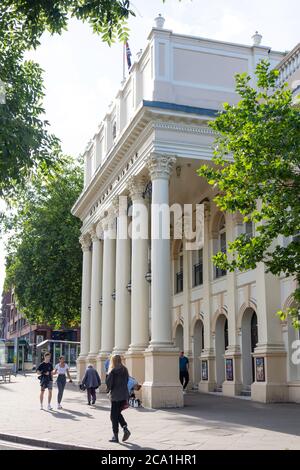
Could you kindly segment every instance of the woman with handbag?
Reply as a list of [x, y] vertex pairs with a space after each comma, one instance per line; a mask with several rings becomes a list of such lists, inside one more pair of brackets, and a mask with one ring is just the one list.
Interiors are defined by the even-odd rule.
[[96, 390], [101, 384], [101, 380], [99, 375], [96, 369], [90, 364], [89, 364], [87, 368], [84, 376], [81, 383], [82, 387], [82, 388], [86, 387], [87, 393], [88, 405], [94, 405], [96, 401]]
[[127, 368], [122, 364], [121, 355], [115, 355], [111, 357], [110, 365], [106, 382], [107, 387], [110, 393], [111, 403], [111, 416], [113, 435], [109, 442], [119, 443], [118, 437], [119, 425], [120, 424], [124, 432], [122, 440], [123, 442], [127, 440], [131, 434], [128, 429], [127, 424], [122, 414], [122, 410], [128, 408], [129, 393], [128, 392], [128, 380], [129, 376]]

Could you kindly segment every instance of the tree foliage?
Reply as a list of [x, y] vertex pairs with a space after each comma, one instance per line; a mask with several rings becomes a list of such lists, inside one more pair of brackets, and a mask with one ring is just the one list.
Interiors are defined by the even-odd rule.
[[89, 23], [95, 32], [101, 35], [102, 39], [110, 44], [116, 40], [125, 41], [128, 36], [128, 29], [126, 23], [129, 15], [134, 15], [128, 0], [1, 0], [0, 7], [0, 81], [5, 87], [5, 102], [0, 105], [0, 197], [8, 200], [27, 183], [33, 175], [46, 176], [62, 159], [59, 142], [55, 136], [50, 134], [48, 129], [49, 123], [41, 118], [44, 112], [42, 105], [44, 94], [41, 67], [32, 61], [24, 61], [24, 51], [38, 47], [42, 34], [46, 31], [60, 34], [67, 29], [68, 22], [72, 17]]
[[14, 213], [6, 221], [6, 230], [13, 229], [13, 235], [8, 245], [8, 250], [5, 289], [13, 285], [15, 289], [16, 300], [18, 307], [25, 315], [31, 323], [45, 323], [58, 327], [76, 325], [80, 318], [81, 278], [82, 252], [78, 241], [80, 234], [80, 221], [71, 215], [71, 208], [78, 197], [82, 188], [82, 169], [70, 161], [62, 167], [61, 171], [44, 183], [35, 182], [34, 187], [26, 190]]
[[[233, 270], [237, 268], [241, 270], [254, 269], [259, 262], [265, 262], [266, 270], [276, 275], [284, 274], [296, 278], [299, 287], [300, 277], [300, 110], [292, 106], [292, 95], [287, 85], [277, 86], [278, 71], [271, 69], [268, 61], [261, 61], [256, 68], [257, 86], [251, 86], [250, 82], [251, 78], [245, 73], [236, 75], [236, 90], [241, 98], [237, 105], [224, 104], [224, 109], [211, 124], [217, 135], [213, 161], [215, 166], [205, 165], [198, 170], [198, 174], [206, 178], [211, 185], [217, 185], [220, 192], [214, 200], [222, 211], [239, 212], [244, 215], [244, 222], [253, 221], [255, 225], [255, 235], [250, 238], [243, 234], [236, 238], [228, 247], [229, 256], [224, 253], [219, 253], [213, 258], [216, 265], [223, 269]], [[300, 303], [300, 290], [298, 286], [294, 293], [295, 307], [283, 312], [278, 312], [283, 320], [288, 313], [292, 314], [294, 326], [299, 327], [298, 307]]]

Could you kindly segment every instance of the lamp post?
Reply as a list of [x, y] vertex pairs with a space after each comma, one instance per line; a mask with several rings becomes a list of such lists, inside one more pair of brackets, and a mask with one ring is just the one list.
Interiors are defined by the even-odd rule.
[[130, 280], [126, 287], [129, 293], [131, 293], [131, 280]]

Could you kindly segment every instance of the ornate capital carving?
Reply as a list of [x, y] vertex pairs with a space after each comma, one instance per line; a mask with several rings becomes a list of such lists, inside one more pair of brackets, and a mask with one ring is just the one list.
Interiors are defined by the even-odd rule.
[[88, 251], [89, 251], [91, 242], [91, 238], [89, 233], [87, 233], [80, 236], [79, 241], [81, 245], [82, 249], [83, 252]]
[[99, 239], [102, 239], [103, 237], [103, 230], [102, 225], [100, 220], [96, 225], [96, 232]]
[[143, 176], [133, 176], [129, 179], [127, 187], [129, 191], [130, 196], [133, 201], [138, 200], [142, 198], [146, 187], [146, 178]]
[[100, 221], [103, 231], [113, 230], [114, 231], [116, 227], [116, 216], [115, 209], [112, 205], [109, 210], [108, 210], [106, 214], [104, 214]]
[[97, 232], [97, 226], [95, 223], [89, 231], [89, 232], [91, 239], [92, 243], [99, 241], [99, 238]]
[[147, 167], [149, 171], [151, 179], [152, 180], [160, 178], [169, 179], [172, 172], [172, 168], [176, 161], [176, 156], [170, 155], [158, 154], [152, 153], [146, 162]]
[[127, 215], [128, 202], [128, 198], [127, 195], [123, 194], [122, 195], [116, 196], [112, 201], [111, 211], [114, 213], [115, 217], [117, 217]]

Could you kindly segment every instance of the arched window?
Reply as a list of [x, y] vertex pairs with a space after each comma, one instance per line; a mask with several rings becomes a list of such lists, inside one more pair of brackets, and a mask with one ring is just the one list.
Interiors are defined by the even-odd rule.
[[[218, 252], [221, 251], [222, 253], [226, 253], [226, 228], [225, 217], [223, 214], [222, 216], [219, 223], [218, 238]], [[226, 275], [226, 270], [217, 267], [216, 270], [216, 278], [218, 278]]]

